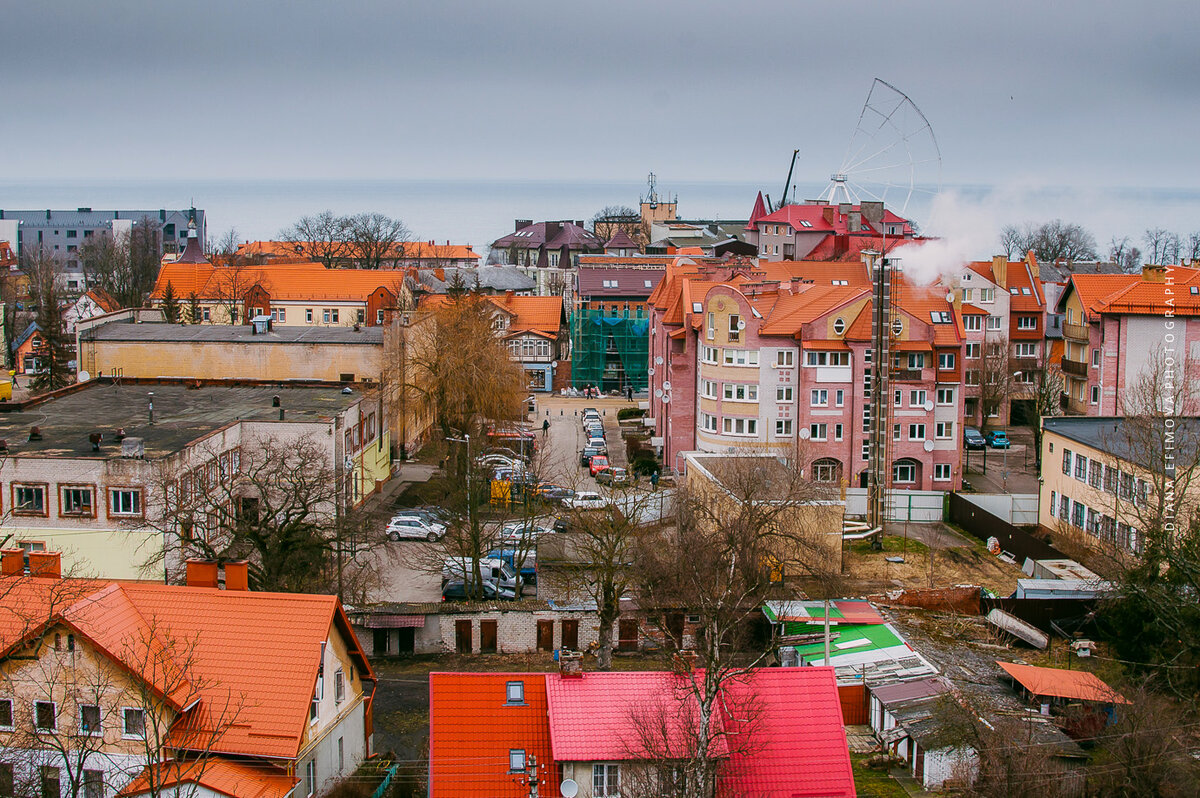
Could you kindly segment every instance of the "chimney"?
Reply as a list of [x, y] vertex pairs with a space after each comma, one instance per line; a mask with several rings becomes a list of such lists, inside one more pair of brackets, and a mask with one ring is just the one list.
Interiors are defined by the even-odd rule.
[[7, 576], [18, 576], [23, 575], [25, 566], [24, 561], [25, 551], [19, 548], [14, 549], [6, 549], [0, 550], [0, 575]]
[[97, 433], [89, 434], [89, 440], [91, 444], [93, 452], [99, 452], [102, 440], [102, 433]]
[[30, 575], [48, 578], [61, 578], [61, 552], [40, 552], [30, 551], [29, 556], [29, 567]]
[[1008, 260], [1007, 255], [994, 255], [992, 261], [992, 270], [998, 286], [1003, 290], [1008, 291], [1007, 278], [1007, 274]]
[[578, 679], [583, 677], [582, 664], [582, 652], [575, 652], [560, 648], [559, 653], [560, 677], [565, 678], [574, 678]]
[[242, 559], [241, 561], [227, 562], [224, 567], [225, 575], [225, 589], [228, 591], [249, 591], [248, 576], [248, 561]]
[[212, 560], [188, 559], [186, 563], [186, 584], [190, 587], [201, 587], [218, 588], [218, 563]]
[[1142, 278], [1144, 282], [1161, 284], [1165, 283], [1167, 268], [1163, 265], [1145, 264], [1143, 267]]
[[695, 667], [696, 657], [696, 652], [690, 650], [680, 651], [675, 653], [672, 660], [674, 674], [687, 675], [692, 673]]
[[826, 205], [822, 209], [822, 215], [825, 222], [830, 225], [834, 225], [837, 210], [834, 206]]
[[1037, 258], [1033, 250], [1029, 250], [1026, 256], [1026, 262], [1029, 268], [1031, 274], [1034, 280], [1040, 280], [1040, 266]]

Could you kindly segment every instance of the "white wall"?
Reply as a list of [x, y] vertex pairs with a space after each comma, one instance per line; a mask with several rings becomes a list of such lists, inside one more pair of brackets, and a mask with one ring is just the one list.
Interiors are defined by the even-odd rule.
[[961, 493], [960, 497], [978, 507], [1015, 525], [1034, 525], [1038, 523], [1038, 494], [991, 494]]
[[[945, 493], [941, 491], [893, 490], [890, 494], [888, 521], [905, 521], [924, 522], [941, 521], [943, 517], [943, 504]], [[867, 514], [867, 488], [847, 488], [846, 493], [846, 517], [865, 518]], [[1036, 500], [1034, 516], [1036, 522]]]
[[[964, 778], [973, 778], [978, 772], [978, 757], [972, 749], [947, 748], [924, 752], [923, 786], [928, 790], [940, 790], [947, 779]], [[912, 772], [915, 778], [915, 761]]]

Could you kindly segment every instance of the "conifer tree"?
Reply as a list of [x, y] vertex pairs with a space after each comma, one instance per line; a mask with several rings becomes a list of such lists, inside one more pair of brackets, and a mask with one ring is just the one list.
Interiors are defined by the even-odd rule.
[[174, 290], [172, 282], [168, 281], [163, 293], [162, 304], [162, 309], [165, 321], [170, 324], [177, 324], [180, 320], [181, 310], [179, 302]]

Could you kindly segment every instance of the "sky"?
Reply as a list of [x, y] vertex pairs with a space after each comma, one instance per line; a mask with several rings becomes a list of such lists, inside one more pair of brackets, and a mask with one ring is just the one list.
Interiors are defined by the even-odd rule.
[[925, 116], [940, 148], [941, 165], [921, 163], [915, 179], [925, 185], [1045, 190], [1200, 189], [1200, 91], [1199, 4], [1194, 2], [962, 2], [816, 3], [770, 0], [745, 5], [712, 1], [567, 3], [542, 0], [416, 2], [275, 0], [194, 2], [111, 0], [6, 4], [3, 63], [9, 112], [0, 116], [5, 158], [3, 184], [55, 180], [235, 179], [240, 180], [642, 180], [651, 169], [668, 181], [738, 182], [781, 187], [794, 148], [800, 150], [795, 179], [817, 185], [841, 167], [875, 77], [906, 93]]

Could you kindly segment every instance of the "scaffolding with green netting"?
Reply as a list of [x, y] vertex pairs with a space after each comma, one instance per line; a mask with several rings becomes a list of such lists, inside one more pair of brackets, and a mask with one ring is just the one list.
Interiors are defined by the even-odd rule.
[[596, 387], [604, 391], [644, 390], [648, 381], [649, 321], [641, 312], [631, 315], [598, 308], [575, 310], [571, 319], [572, 341], [572, 361], [571, 368], [572, 384], [574, 388]]

